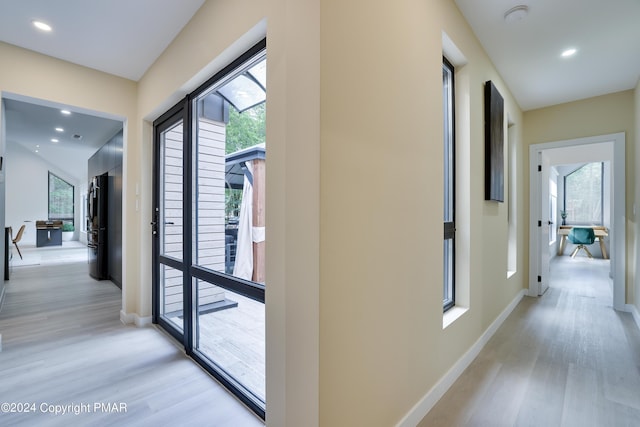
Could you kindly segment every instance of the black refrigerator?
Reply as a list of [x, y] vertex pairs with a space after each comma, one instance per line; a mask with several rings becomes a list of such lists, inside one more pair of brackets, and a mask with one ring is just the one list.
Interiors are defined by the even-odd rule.
[[89, 275], [97, 280], [108, 279], [108, 261], [107, 234], [108, 212], [107, 208], [108, 196], [108, 174], [107, 173], [94, 177], [90, 180], [87, 201], [87, 234], [89, 257]]

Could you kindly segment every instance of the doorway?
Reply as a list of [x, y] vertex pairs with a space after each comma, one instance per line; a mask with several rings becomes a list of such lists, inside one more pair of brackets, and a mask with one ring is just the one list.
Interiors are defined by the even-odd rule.
[[611, 274], [613, 278], [613, 308], [624, 312], [625, 306], [626, 228], [625, 195], [625, 133], [598, 136], [530, 145], [530, 225], [529, 296], [540, 296], [544, 291], [549, 279], [549, 227], [551, 222], [549, 204], [549, 177], [552, 164], [563, 164], [606, 160], [610, 162], [612, 179], [611, 204], [611, 214], [609, 236], [611, 244], [610, 249]]
[[[119, 196], [118, 203], [109, 204], [111, 218], [122, 218], [121, 190], [125, 119], [108, 114], [12, 93], [2, 92], [4, 159], [0, 168], [5, 194], [2, 209], [5, 227], [11, 227], [14, 239], [23, 230], [18, 243], [21, 253], [14, 247], [13, 254], [9, 253], [8, 269], [59, 262], [67, 262], [84, 254], [84, 262], [87, 257], [87, 195], [93, 158], [107, 169], [119, 170], [115, 175], [110, 172], [109, 188], [119, 190], [109, 197]], [[114, 268], [109, 277], [117, 286], [122, 286], [122, 221], [118, 221], [107, 229], [114, 236], [110, 241], [111, 258]]]

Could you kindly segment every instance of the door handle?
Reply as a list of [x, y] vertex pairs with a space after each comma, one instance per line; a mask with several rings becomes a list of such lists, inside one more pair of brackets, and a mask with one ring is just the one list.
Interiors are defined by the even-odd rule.
[[155, 209], [155, 211], [153, 217], [153, 218], [150, 224], [152, 227], [152, 233], [154, 236], [158, 234], [157, 229], [159, 218], [159, 210], [157, 206]]
[[174, 222], [171, 222], [167, 221], [163, 224], [168, 225], [175, 225]]

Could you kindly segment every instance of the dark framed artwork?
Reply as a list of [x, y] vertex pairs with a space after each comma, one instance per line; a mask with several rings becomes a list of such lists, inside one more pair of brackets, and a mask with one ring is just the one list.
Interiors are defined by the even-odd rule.
[[494, 85], [490, 80], [485, 83], [484, 99], [485, 131], [485, 200], [504, 202], [504, 100]]

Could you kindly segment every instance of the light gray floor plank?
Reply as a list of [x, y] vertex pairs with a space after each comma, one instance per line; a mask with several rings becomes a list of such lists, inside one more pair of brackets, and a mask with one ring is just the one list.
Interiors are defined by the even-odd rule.
[[35, 402], [39, 408], [42, 403], [64, 405], [86, 403], [92, 406], [94, 402], [127, 403], [127, 413], [89, 413], [58, 415], [37, 412], [28, 414], [0, 414], [0, 425], [31, 426], [139, 426], [158, 425], [197, 426], [264, 426], [260, 420], [184, 354], [172, 340], [154, 327], [140, 328], [123, 325], [119, 319], [122, 292], [109, 281], [95, 281], [88, 276], [86, 262], [14, 267], [11, 279], [7, 284], [6, 299], [0, 314], [0, 331], [3, 341], [3, 350], [0, 354], [0, 402]]
[[476, 426], [480, 427], [515, 426], [543, 427], [552, 426], [640, 426], [640, 333], [630, 314], [617, 312], [612, 309], [611, 281], [608, 276], [609, 260], [561, 257], [552, 263], [551, 287], [541, 298], [524, 298], [475, 360], [420, 423], [421, 427], [447, 426]]

